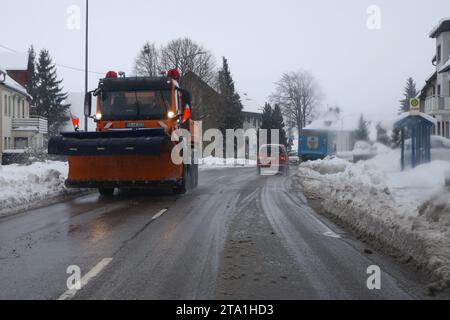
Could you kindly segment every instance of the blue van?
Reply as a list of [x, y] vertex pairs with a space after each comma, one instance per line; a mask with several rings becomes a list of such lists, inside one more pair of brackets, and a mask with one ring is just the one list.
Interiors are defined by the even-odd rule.
[[304, 129], [299, 139], [299, 147], [298, 151], [300, 160], [303, 161], [322, 159], [330, 155], [335, 153], [335, 148], [330, 147], [329, 131], [323, 130], [318, 130]]

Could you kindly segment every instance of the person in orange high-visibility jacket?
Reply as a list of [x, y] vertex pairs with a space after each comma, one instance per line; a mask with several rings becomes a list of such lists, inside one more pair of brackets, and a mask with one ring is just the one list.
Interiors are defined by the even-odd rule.
[[71, 113], [70, 114], [70, 118], [71, 116], [72, 123], [76, 132], [77, 131], [79, 130], [79, 122], [80, 122], [79, 118], [75, 116]]
[[191, 119], [191, 108], [190, 103], [191, 105], [190, 93], [187, 91], [183, 91], [182, 94], [182, 99], [184, 106], [184, 108], [182, 118], [182, 122], [183, 124], [187, 122]]

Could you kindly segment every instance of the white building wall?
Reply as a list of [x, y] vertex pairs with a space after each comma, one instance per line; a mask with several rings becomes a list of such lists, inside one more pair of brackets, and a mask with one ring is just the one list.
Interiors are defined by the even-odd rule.
[[437, 77], [434, 91], [435, 95], [442, 98], [432, 97], [428, 97], [435, 104], [434, 109], [436, 110], [428, 111], [437, 121], [437, 125], [434, 129], [434, 134], [449, 138], [450, 138], [450, 98], [445, 98], [450, 96], [450, 72], [439, 73], [439, 70], [450, 60], [450, 31], [446, 31], [440, 33], [436, 38], [436, 57], [441, 57], [436, 62]]
[[43, 134], [36, 132], [36, 130], [23, 130], [16, 132], [13, 127], [13, 119], [30, 119], [29, 111], [30, 107], [26, 96], [11, 89], [3, 85], [0, 85], [0, 156], [6, 150], [15, 149], [15, 137], [28, 138], [28, 145], [31, 147], [42, 147], [43, 143]]
[[442, 32], [436, 39], [436, 50], [438, 56], [438, 50], [440, 47], [440, 61], [437, 61], [436, 67], [438, 72], [437, 76], [436, 91], [434, 92], [438, 93], [438, 88], [440, 85], [440, 96], [450, 96], [450, 85], [449, 80], [450, 82], [449, 72], [439, 73], [440, 68], [448, 62], [450, 54], [450, 31], [446, 32]]

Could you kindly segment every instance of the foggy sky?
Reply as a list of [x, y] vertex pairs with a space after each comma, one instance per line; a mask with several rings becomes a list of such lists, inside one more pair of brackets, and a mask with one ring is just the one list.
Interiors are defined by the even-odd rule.
[[[357, 0], [301, 1], [297, 0], [259, 1], [240, 0], [214, 1], [192, 0], [188, 1], [110, 0], [90, 0], [90, 70], [103, 73], [109, 70], [123, 70], [130, 74], [134, 58], [146, 40], [162, 45], [175, 38], [187, 36], [209, 49], [215, 56], [219, 65], [222, 56], [227, 56], [239, 93], [247, 93], [252, 102], [243, 101], [247, 108], [255, 110], [258, 105], [262, 105], [273, 91], [274, 85], [283, 72], [302, 69], [312, 72], [320, 83], [326, 96], [325, 105], [338, 105], [348, 114], [365, 113], [369, 118], [378, 119], [397, 113], [406, 77], [412, 76], [421, 89], [426, 77], [432, 73], [431, 59], [435, 51], [434, 41], [427, 35], [442, 17], [450, 16], [450, 0], [413, 1], [401, 0], [385, 0], [373, 1]], [[2, 0], [2, 28], [0, 44], [25, 52], [31, 43], [38, 49], [47, 48], [56, 63], [84, 68], [84, 24], [80, 30], [70, 30], [67, 26], [67, 8], [71, 5], [78, 5], [84, 9], [84, 0]], [[84, 91], [84, 73], [58, 67], [58, 75], [64, 79], [64, 86], [67, 91]], [[381, 7], [381, 30], [369, 30], [366, 25], [368, 17], [366, 10], [371, 4]], [[99, 75], [90, 74], [90, 89], [96, 87]]]

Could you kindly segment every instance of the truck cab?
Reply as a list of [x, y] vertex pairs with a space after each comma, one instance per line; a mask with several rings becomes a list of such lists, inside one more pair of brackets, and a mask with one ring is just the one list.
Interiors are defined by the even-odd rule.
[[[49, 154], [67, 155], [69, 164], [69, 176], [65, 185], [75, 188], [98, 188], [102, 195], [111, 195], [115, 188], [142, 188], [169, 185], [178, 193], [184, 193], [187, 189], [195, 187], [198, 182], [198, 166], [194, 157], [194, 140], [186, 141], [173, 141], [172, 133], [179, 128], [192, 129], [193, 123], [190, 118], [190, 96], [188, 92], [180, 88], [177, 80], [173, 77], [119, 77], [113, 72], [108, 72], [107, 76], [100, 80], [98, 88], [85, 96], [85, 115], [96, 122], [96, 132], [79, 132], [61, 133], [60, 137], [52, 138], [49, 142]], [[172, 158], [172, 149], [180, 143], [190, 143], [192, 152], [190, 163], [177, 164]], [[91, 108], [93, 96], [96, 100], [96, 109], [93, 115]]]

